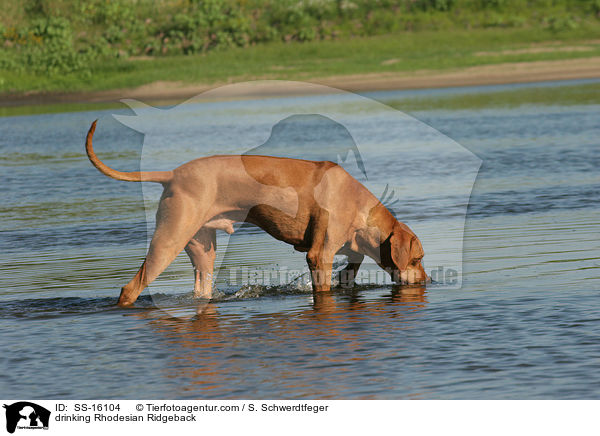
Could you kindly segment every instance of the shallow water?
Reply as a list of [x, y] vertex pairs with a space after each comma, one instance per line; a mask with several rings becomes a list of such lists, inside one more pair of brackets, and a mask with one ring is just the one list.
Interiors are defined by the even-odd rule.
[[[0, 319], [2, 348], [0, 390], [5, 398], [323, 398], [438, 399], [597, 398], [600, 393], [600, 321], [598, 297], [600, 289], [600, 173], [600, 100], [572, 98], [569, 89], [580, 96], [582, 83], [553, 84], [378, 93], [371, 97], [395, 105], [458, 142], [483, 160], [467, 209], [461, 289], [436, 285], [398, 289], [380, 284], [339, 291], [315, 300], [307, 287], [297, 284], [276, 287], [234, 286], [221, 279], [216, 300], [207, 304], [191, 299], [191, 270], [184, 255], [157, 280], [152, 298], [145, 292], [133, 309], [121, 310], [114, 306], [120, 287], [134, 275], [145, 254], [147, 231], [142, 185], [109, 180], [92, 168], [83, 152], [82, 141], [91, 120], [100, 117], [103, 128], [96, 147], [107, 164], [123, 170], [139, 168], [143, 136], [117, 123], [108, 112], [85, 112], [0, 118], [0, 159], [3, 193], [0, 208]], [[400, 193], [399, 217], [417, 228], [434, 260], [443, 258], [449, 236], [459, 221], [454, 198], [435, 191], [436, 179], [453, 187], [456, 177], [433, 170], [421, 185], [425, 200]], [[242, 228], [221, 257], [223, 269], [239, 266], [301, 268], [304, 256], [250, 228]], [[391, 170], [384, 152], [368, 161], [373, 189], [382, 189]], [[177, 156], [148, 154], [149, 162], [176, 160]], [[473, 108], [455, 102], [468, 96], [478, 103]], [[535, 105], [525, 100], [537, 88]], [[284, 104], [275, 99], [267, 103], [272, 109]], [[522, 102], [514, 97], [515, 90], [524, 93]]]

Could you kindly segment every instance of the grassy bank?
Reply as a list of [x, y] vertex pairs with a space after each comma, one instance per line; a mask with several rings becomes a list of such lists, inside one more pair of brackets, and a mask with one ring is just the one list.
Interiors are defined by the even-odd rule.
[[518, 61], [565, 59], [600, 55], [600, 0], [382, 0], [377, 2], [364, 0], [223, 0], [219, 1], [165, 0], [158, 2], [147, 0], [26, 0], [24, 4], [13, 1], [0, 0], [0, 94], [21, 94], [29, 92], [71, 92], [129, 88], [157, 81], [174, 81], [209, 84], [260, 78], [307, 79], [340, 75], [450, 69]]
[[[516, 89], [502, 89], [474, 92], [468, 88], [463, 92], [447, 95], [439, 94], [425, 95], [417, 97], [413, 96], [382, 100], [383, 103], [407, 113], [413, 113], [418, 117], [418, 112], [432, 110], [476, 110], [520, 107], [526, 105], [551, 106], [558, 102], [562, 105], [600, 105], [600, 83], [595, 82], [589, 84], [553, 86], [527, 86]], [[70, 103], [34, 105], [23, 105], [7, 107], [0, 106], [0, 117], [7, 116], [34, 115], [54, 113], [107, 110], [112, 109], [124, 109], [125, 105], [118, 101], [97, 103]]]
[[600, 38], [600, 27], [588, 29], [578, 29], [563, 32], [559, 35], [527, 29], [479, 29], [468, 31], [449, 31], [427, 32], [291, 44], [280, 42], [191, 56], [156, 57], [145, 59], [109, 59], [91, 64], [91, 74], [76, 71], [59, 75], [40, 74], [34, 71], [13, 72], [4, 70], [0, 74], [0, 93], [15, 93], [34, 91], [73, 92], [128, 88], [162, 80], [209, 84], [254, 79], [283, 79], [308, 80], [312, 78], [351, 74], [388, 73], [422, 70], [441, 70], [480, 65], [523, 61], [565, 59], [594, 56], [600, 56], [600, 44], [594, 40]]

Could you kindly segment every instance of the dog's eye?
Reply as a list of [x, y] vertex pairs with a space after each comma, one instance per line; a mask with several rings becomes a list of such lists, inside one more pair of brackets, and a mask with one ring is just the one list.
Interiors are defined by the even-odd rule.
[[413, 266], [417, 266], [421, 261], [421, 258], [415, 258], [417, 259], [413, 259], [412, 264]]

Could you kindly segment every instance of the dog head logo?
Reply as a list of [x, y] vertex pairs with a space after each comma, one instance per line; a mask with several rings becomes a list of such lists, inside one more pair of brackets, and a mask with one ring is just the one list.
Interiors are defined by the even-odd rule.
[[6, 416], [6, 428], [9, 433], [14, 433], [17, 428], [22, 429], [47, 429], [49, 425], [50, 411], [34, 403], [28, 402], [18, 402], [10, 405], [4, 405]]

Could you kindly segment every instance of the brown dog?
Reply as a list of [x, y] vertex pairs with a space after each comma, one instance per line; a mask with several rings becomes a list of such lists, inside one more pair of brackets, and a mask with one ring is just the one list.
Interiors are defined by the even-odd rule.
[[122, 288], [118, 304], [124, 306], [132, 304], [143, 290], [185, 249], [195, 269], [194, 295], [210, 299], [216, 246], [216, 229], [232, 233], [235, 222], [248, 222], [258, 226], [277, 239], [293, 245], [296, 250], [307, 253], [306, 258], [311, 274], [314, 292], [330, 290], [333, 258], [337, 253], [347, 255], [350, 261], [341, 275], [351, 285], [365, 255], [371, 257], [399, 283], [422, 283], [428, 280], [421, 262], [424, 252], [418, 238], [405, 224], [398, 222], [385, 206], [361, 184], [338, 165], [327, 161], [322, 162], [263, 156], [214, 156], [193, 160], [171, 171], [122, 172], [109, 168], [93, 152], [92, 139], [96, 125], [96, 120], [87, 134], [86, 150], [91, 163], [104, 174], [117, 180], [161, 183], [164, 188], [157, 211], [156, 228], [145, 260], [135, 277]]

